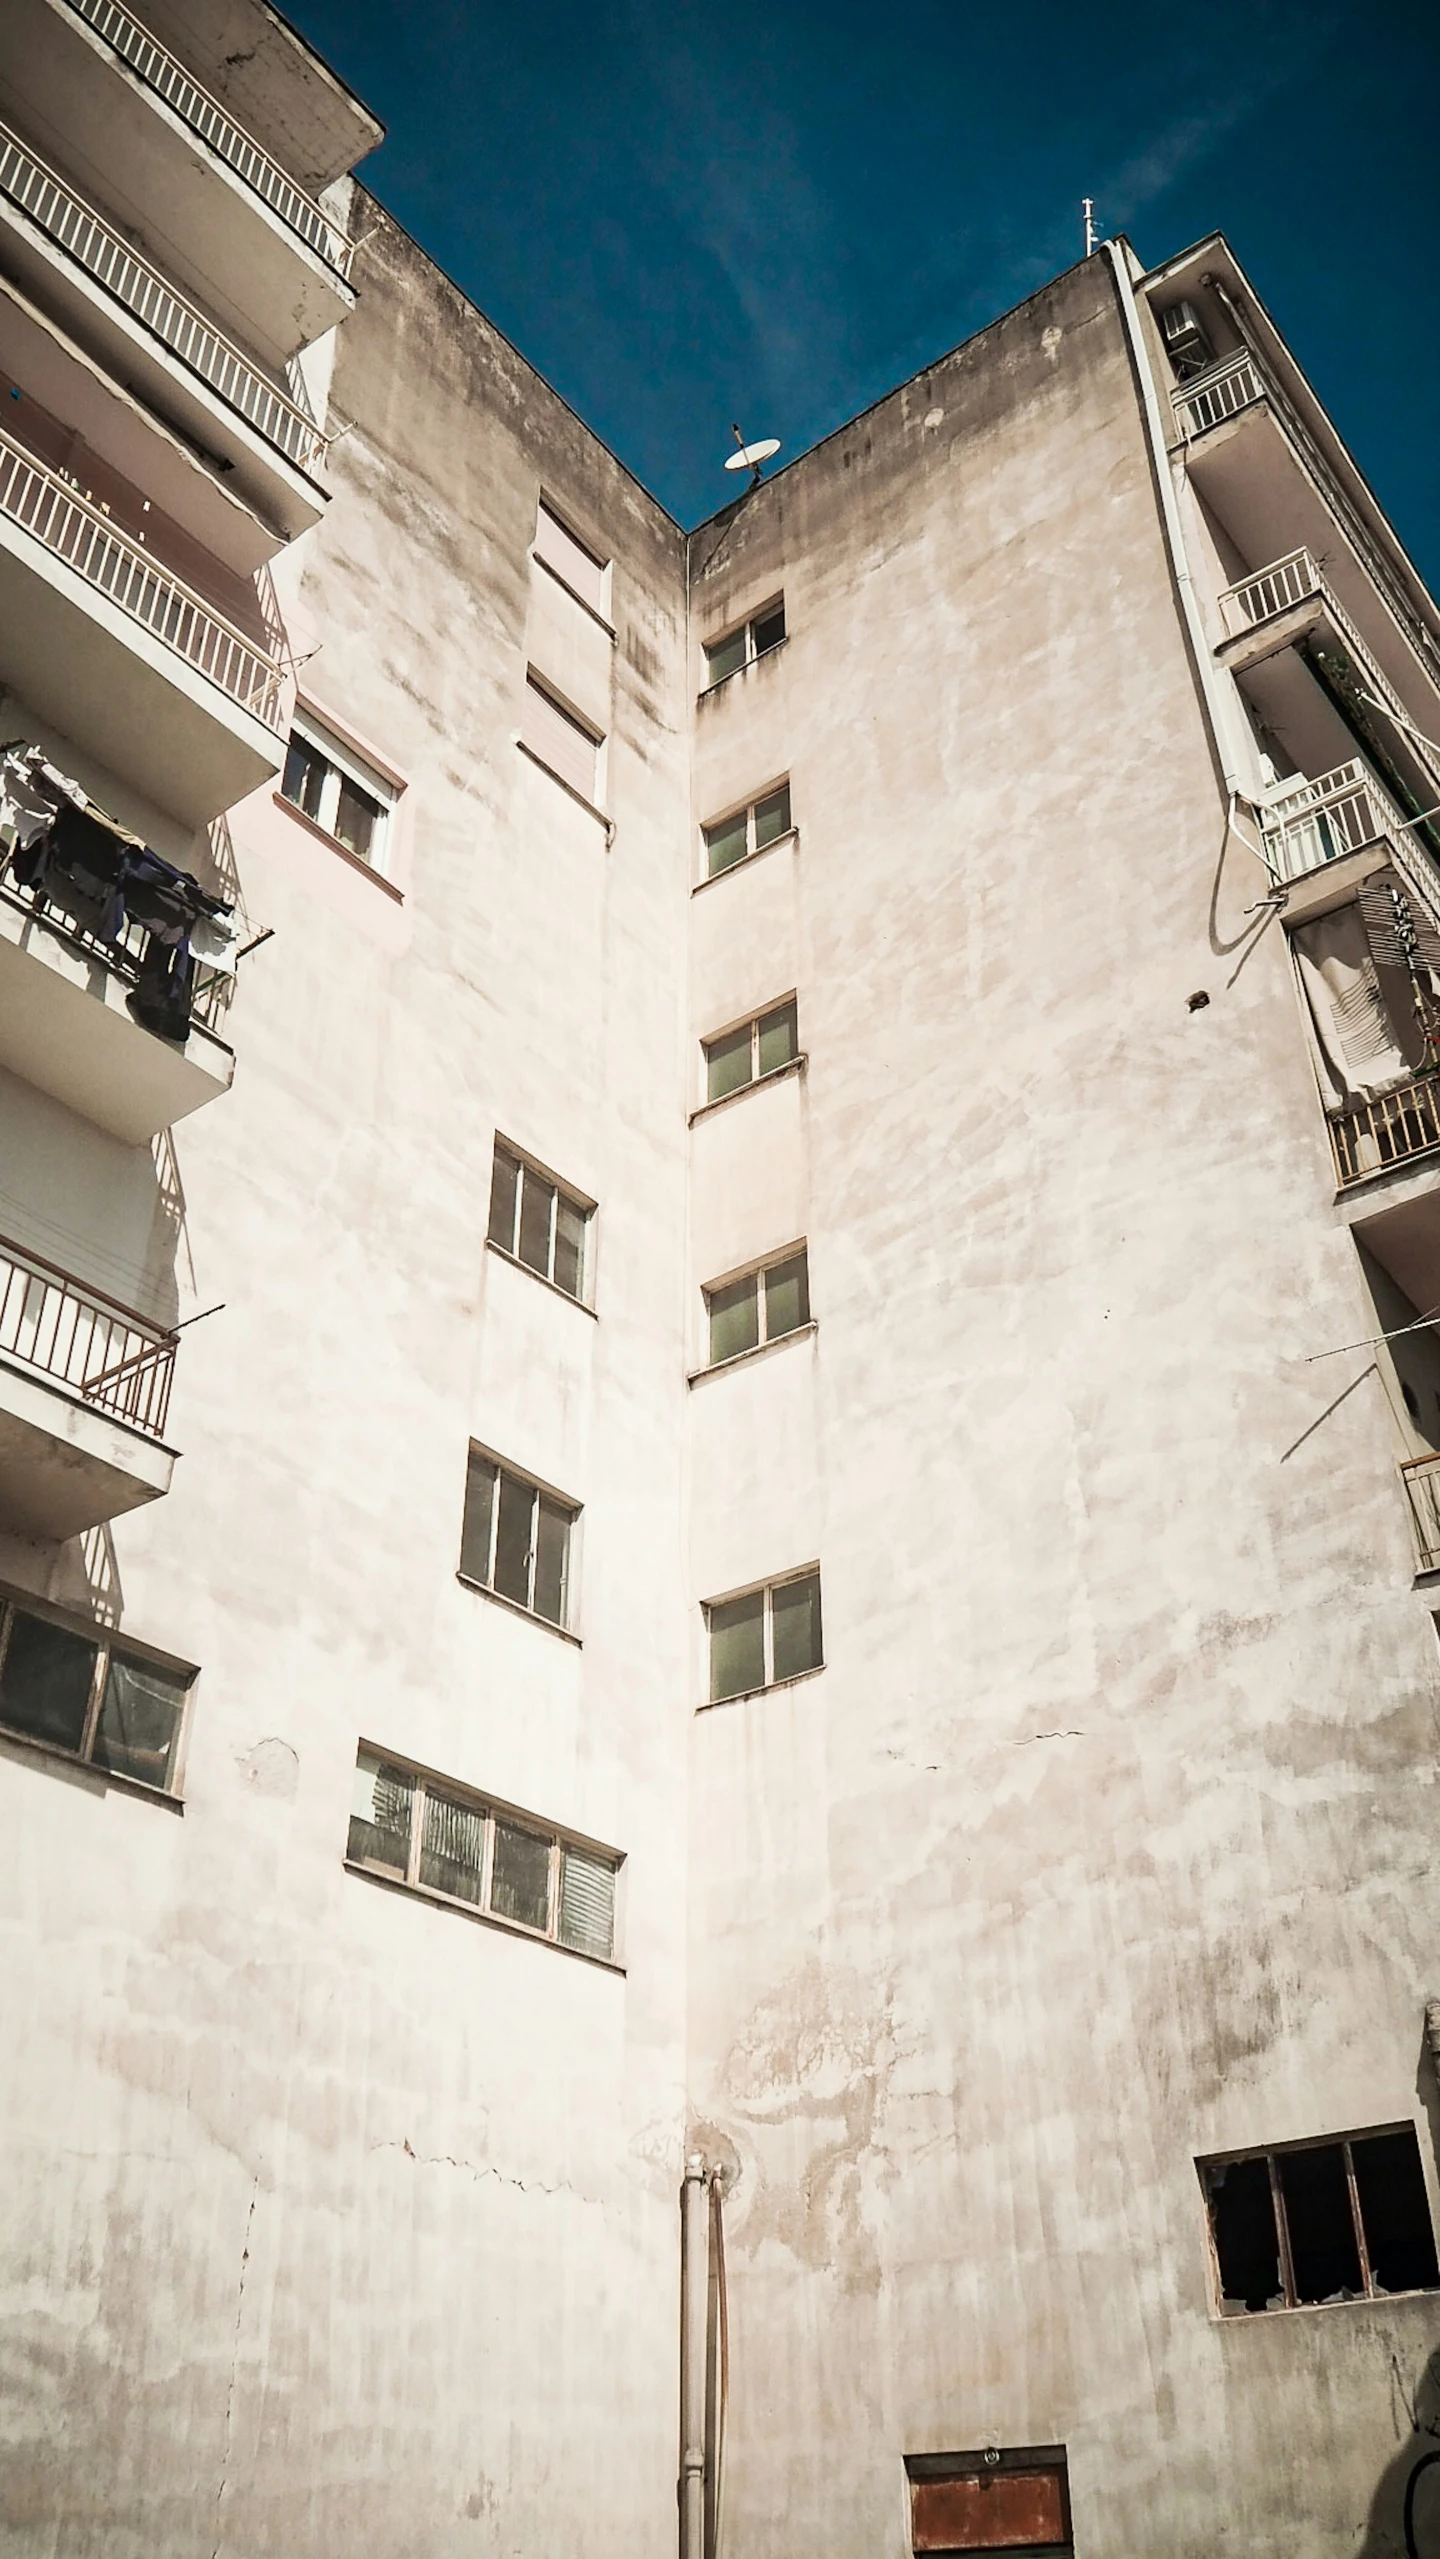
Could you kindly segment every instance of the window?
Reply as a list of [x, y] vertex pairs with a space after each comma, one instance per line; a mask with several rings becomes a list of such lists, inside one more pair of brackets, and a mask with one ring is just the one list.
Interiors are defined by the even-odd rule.
[[793, 1063], [799, 1055], [797, 1002], [793, 995], [783, 1004], [703, 1043], [707, 1102], [714, 1102]]
[[592, 805], [598, 804], [600, 752], [604, 738], [562, 704], [532, 672], [527, 675], [522, 716], [521, 741], [531, 755]]
[[810, 1319], [807, 1254], [804, 1245], [781, 1258], [704, 1292], [709, 1326], [709, 1365], [714, 1366], [808, 1326]]
[[486, 1588], [562, 1629], [567, 1627], [570, 1539], [579, 1508], [472, 1447], [468, 1464], [460, 1566], [461, 1578]]
[[486, 1801], [453, 1782], [363, 1746], [358, 1750], [346, 1861], [589, 1956], [614, 1961], [616, 1880], [620, 1855], [571, 1838], [524, 1813]]
[[1222, 2314], [1228, 2316], [1435, 2288], [1440, 2280], [1430, 2212], [1415, 2130], [1410, 2124], [1197, 2163], [1209, 2218]]
[[777, 597], [755, 615], [718, 641], [705, 646], [706, 690], [710, 689], [775, 647], [786, 638], [786, 629], [783, 597]]
[[1027, 2559], [1042, 2552], [1056, 2559], [1070, 2559], [1072, 2537], [1067, 2462], [1064, 2447], [1049, 2446], [1024, 2451], [998, 2448], [953, 2455], [911, 2456], [906, 2463], [910, 2489], [912, 2546], [914, 2553], [1008, 2553], [1012, 2559]]
[[173, 1790], [185, 1705], [195, 1672], [155, 1661], [88, 1625], [0, 1598], [0, 1728], [102, 1769], [164, 1792]]
[[819, 1572], [814, 1570], [706, 1606], [710, 1656], [710, 1701], [714, 1702], [775, 1685], [822, 1666], [822, 1645]]
[[504, 1253], [520, 1261], [574, 1299], [587, 1304], [587, 1238], [593, 1205], [570, 1193], [496, 1137], [487, 1239]]
[[383, 873], [389, 819], [397, 798], [396, 788], [368, 766], [308, 712], [297, 710], [290, 735], [280, 795], [356, 858]]
[[608, 564], [582, 543], [543, 500], [539, 503], [534, 553], [587, 605], [603, 619], [607, 613]]
[[787, 835], [792, 829], [790, 790], [788, 780], [753, 804], [703, 829], [706, 858], [706, 876], [713, 878]]

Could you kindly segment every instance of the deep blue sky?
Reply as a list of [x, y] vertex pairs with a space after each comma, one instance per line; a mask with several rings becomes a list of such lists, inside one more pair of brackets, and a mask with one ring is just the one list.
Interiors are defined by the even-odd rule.
[[361, 172], [385, 204], [678, 517], [694, 524], [734, 492], [719, 473], [733, 421], [782, 438], [787, 459], [1028, 293], [1079, 255], [1082, 194], [1154, 264], [1213, 228], [1223, 229], [1429, 579], [1440, 587], [1440, 0], [1213, 0], [1171, 7], [1122, 0], [667, 0], [425, 0], [288, 0], [288, 12], [388, 125], [388, 139]]

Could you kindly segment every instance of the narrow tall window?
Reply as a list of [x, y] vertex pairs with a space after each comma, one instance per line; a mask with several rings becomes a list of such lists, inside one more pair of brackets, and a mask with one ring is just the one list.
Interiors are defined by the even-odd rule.
[[538, 761], [594, 806], [598, 803], [600, 753], [603, 736], [566, 707], [532, 671], [526, 677], [520, 740]]
[[588, 1236], [594, 1205], [569, 1191], [496, 1138], [488, 1229], [489, 1241], [501, 1251], [518, 1260], [576, 1300], [588, 1304]]
[[568, 1628], [570, 1542], [579, 1508], [504, 1465], [486, 1453], [472, 1448], [468, 1464], [460, 1565], [461, 1576], [561, 1628]]
[[823, 1666], [819, 1572], [814, 1570], [705, 1605], [710, 1658], [710, 1698], [713, 1703], [774, 1685]]
[[1222, 2314], [1231, 2316], [1440, 2287], [1433, 2227], [1414, 2125], [1408, 2124], [1197, 2163], [1209, 2218]]
[[804, 1245], [780, 1258], [705, 1291], [709, 1336], [709, 1364], [715, 1366], [808, 1326], [810, 1319], [807, 1252]]
[[82, 1761], [164, 1792], [173, 1791], [186, 1702], [195, 1672], [151, 1660], [96, 1629], [0, 1599], [0, 1728]]
[[608, 563], [580, 540], [544, 500], [539, 501], [534, 552], [593, 612], [605, 619], [607, 607]]
[[358, 1752], [346, 1851], [347, 1861], [439, 1899], [466, 1906], [514, 1928], [608, 1962], [614, 1960], [618, 1853], [574, 1840], [534, 1817], [494, 1804], [451, 1781], [362, 1745]]
[[706, 690], [710, 689], [776, 647], [786, 636], [784, 597], [777, 597], [746, 621], [715, 642], [705, 644]]
[[794, 1063], [799, 1054], [797, 1002], [793, 995], [780, 1005], [702, 1043], [705, 1065], [707, 1102], [717, 1101]]
[[792, 831], [790, 787], [788, 780], [747, 807], [703, 828], [707, 877], [714, 877], [772, 845]]
[[289, 740], [280, 795], [351, 854], [374, 870], [385, 871], [389, 822], [397, 796], [395, 788], [310, 713], [297, 708]]

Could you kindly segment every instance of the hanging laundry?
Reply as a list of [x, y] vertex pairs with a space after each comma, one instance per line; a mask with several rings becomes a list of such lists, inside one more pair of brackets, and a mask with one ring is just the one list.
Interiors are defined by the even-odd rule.
[[1302, 985], [1315, 1029], [1327, 1111], [1336, 1116], [1413, 1080], [1426, 1064], [1426, 1040], [1414, 1018], [1408, 976], [1387, 963], [1376, 964], [1359, 906], [1352, 903], [1298, 928], [1292, 937]]

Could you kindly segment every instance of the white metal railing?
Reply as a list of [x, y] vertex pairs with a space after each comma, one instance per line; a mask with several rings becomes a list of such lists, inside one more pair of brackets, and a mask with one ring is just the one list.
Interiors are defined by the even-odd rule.
[[354, 243], [188, 71], [116, 0], [67, 0], [67, 4], [108, 43], [150, 88], [160, 95], [179, 117], [223, 158], [290, 228], [341, 277], [348, 277]]
[[[1282, 880], [1294, 880], [1385, 837], [1404, 857], [1410, 832], [1396, 806], [1357, 758], [1320, 777], [1295, 784], [1260, 808], [1259, 817], [1271, 866]], [[1431, 903], [1440, 887], [1440, 879], [1425, 885]]]
[[1396, 716], [1414, 754], [1440, 784], [1440, 751], [1427, 746], [1411, 727], [1400, 696], [1383, 672], [1308, 548], [1301, 548], [1232, 586], [1219, 597], [1220, 609], [1228, 630], [1235, 637], [1313, 596], [1323, 603], [1327, 617], [1364, 674], [1366, 688]]
[[1265, 384], [1248, 350], [1240, 350], [1200, 377], [1177, 388], [1172, 397], [1177, 422], [1188, 441], [1265, 397]]
[[260, 372], [223, 333], [178, 293], [9, 129], [0, 124], [0, 193], [4, 194], [276, 448], [303, 470], [313, 468], [325, 452], [327, 440], [313, 419]]
[[1345, 1188], [1395, 1163], [1407, 1161], [1440, 1148], [1440, 1076], [1416, 1080], [1328, 1120], [1339, 1186]]
[[280, 726], [281, 670], [278, 664], [65, 483], [63, 479], [0, 433], [0, 511], [273, 731]]
[[176, 1346], [175, 1332], [156, 1326], [97, 1291], [82, 1286], [62, 1270], [0, 1238], [0, 1354], [49, 1377], [156, 1440], [164, 1433]]
[[1403, 1462], [1401, 1470], [1409, 1501], [1422, 1570], [1431, 1570], [1440, 1565], [1440, 1455]]

